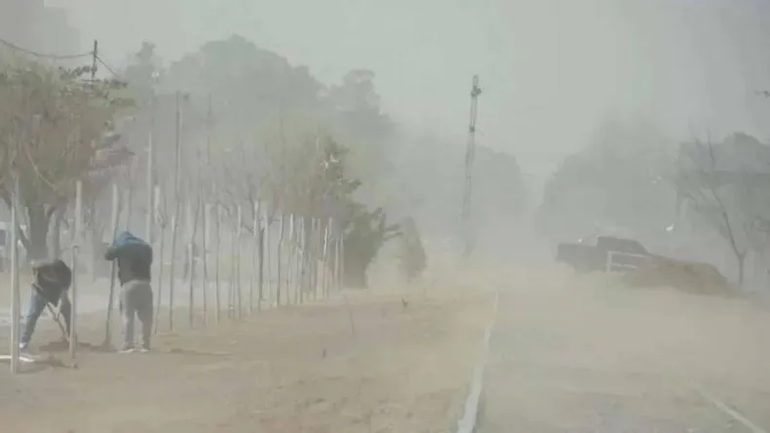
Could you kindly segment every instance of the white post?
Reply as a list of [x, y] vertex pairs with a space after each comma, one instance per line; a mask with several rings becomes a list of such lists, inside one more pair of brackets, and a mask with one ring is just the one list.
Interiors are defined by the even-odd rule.
[[277, 247], [276, 257], [277, 263], [277, 276], [276, 299], [276, 306], [281, 306], [281, 296], [282, 298], [281, 290], [283, 277], [282, 274], [282, 249], [284, 240], [285, 228], [285, 219], [283, 214], [279, 216], [280, 220], [279, 233], [279, 237]]
[[322, 263], [322, 280], [321, 284], [322, 290], [324, 297], [328, 297], [328, 255], [329, 232], [330, 220], [326, 219], [323, 230], [323, 240]]
[[74, 230], [74, 242], [71, 248], [72, 269], [71, 294], [70, 330], [69, 339], [69, 356], [74, 365], [76, 359], [77, 343], [76, 325], [78, 298], [78, 269], [77, 265], [79, 249], [82, 241], [81, 227], [82, 223], [82, 181], [78, 180], [76, 184], [76, 196]]
[[[264, 263], [264, 280], [265, 288], [269, 296], [271, 293], [271, 275], [272, 273], [271, 268], [270, 235], [269, 236], [270, 222], [267, 210], [267, 206], [265, 206], [263, 210], [264, 232], [263, 241]], [[264, 301], [263, 297], [260, 301]]]
[[240, 256], [243, 220], [242, 215], [242, 208], [239, 204], [237, 208], [237, 227], [235, 233], [234, 247], [235, 251], [233, 259], [235, 267], [234, 278], [235, 286], [234, 284], [236, 300], [235, 301], [237, 310], [236, 314], [236, 318], [240, 320], [242, 315], [242, 301], [241, 278], [241, 260]]
[[[106, 347], [110, 345], [112, 336], [111, 332], [112, 312], [114, 303], [116, 279], [117, 279], [117, 265], [114, 259], [111, 264], [110, 287], [107, 309], [107, 315], [105, 327], [105, 335], [104, 346]], [[112, 188], [112, 218], [111, 222], [112, 226], [112, 237], [110, 241], [112, 243], [116, 237], [119, 223], [120, 209], [120, 192], [117, 183], [113, 183]]]
[[203, 307], [204, 325], [208, 324], [208, 299], [207, 295], [208, 285], [208, 250], [210, 243], [210, 225], [208, 219], [211, 212], [211, 205], [205, 203], [202, 216], [203, 232], [203, 243], [202, 247], [203, 251], [203, 258], [202, 256], [203, 266], [202, 301]]
[[195, 267], [194, 252], [194, 244], [196, 228], [196, 222], [197, 214], [194, 215], [192, 200], [188, 200], [187, 205], [187, 225], [189, 240], [187, 247], [186, 269], [189, 292], [188, 318], [190, 328], [194, 327], [194, 271]]
[[[291, 301], [292, 283], [295, 278], [292, 278], [294, 271], [294, 261], [296, 248], [295, 243], [295, 239], [296, 235], [295, 230], [295, 214], [289, 214], [289, 232], [288, 239], [289, 239], [287, 267], [286, 276], [286, 294], [287, 304], [293, 302]], [[296, 293], [295, 291], [295, 296], [294, 303], [297, 304]]]
[[152, 246], [153, 238], [153, 225], [155, 208], [156, 202], [153, 196], [155, 191], [153, 175], [154, 163], [154, 149], [152, 132], [150, 132], [148, 136], [148, 148], [147, 181], [147, 203], [146, 226], [146, 230], [147, 242]]
[[221, 233], [222, 211], [221, 204], [217, 203], [216, 208], [216, 233], [215, 231], [216, 239], [215, 264], [215, 305], [216, 311], [215, 315], [216, 323], [219, 324], [221, 319], [221, 306], [220, 283], [221, 261]]
[[157, 217], [160, 224], [160, 229], [157, 237], [160, 244], [159, 247], [159, 253], [154, 260], [157, 264], [158, 271], [157, 273], [156, 304], [153, 323], [154, 333], [157, 334], [159, 325], [159, 314], [161, 306], [163, 282], [164, 268], [165, 228], [166, 224], [165, 205], [164, 208], [163, 215], [161, 215], [161, 193], [160, 186], [155, 186], [154, 201], [154, 210], [153, 214]]
[[15, 375], [19, 370], [20, 318], [19, 320], [20, 310], [19, 273], [18, 241], [19, 219], [18, 215], [19, 195], [20, 192], [18, 174], [14, 173], [12, 178], [14, 183], [13, 188], [13, 193], [11, 199], [11, 230], [10, 234], [11, 272], [11, 327], [10, 350], [11, 359], [10, 362], [10, 372]]
[[252, 267], [250, 275], [249, 294], [249, 315], [253, 314], [254, 301], [253, 303], [254, 286], [256, 278], [261, 278], [258, 267], [257, 257], [260, 252], [259, 239], [260, 239], [259, 234], [260, 227], [259, 222], [259, 202], [256, 202], [253, 207], [253, 244]]
[[[171, 260], [169, 274], [170, 274], [169, 291], [169, 307], [168, 305], [169, 313], [169, 331], [173, 331], [174, 315], [174, 293], [176, 276], [175, 274], [176, 252], [177, 236], [179, 221], [178, 215], [179, 205], [178, 202], [175, 206], [175, 213], [172, 217], [171, 246]], [[179, 198], [175, 198], [175, 200]]]

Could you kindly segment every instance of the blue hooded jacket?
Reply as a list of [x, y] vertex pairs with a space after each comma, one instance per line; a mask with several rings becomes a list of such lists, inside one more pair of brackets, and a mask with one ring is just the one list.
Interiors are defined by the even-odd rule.
[[117, 259], [118, 263], [118, 278], [121, 285], [129, 281], [138, 280], [147, 281], [151, 281], [151, 269], [153, 258], [153, 254], [152, 247], [146, 242], [127, 231], [123, 231], [115, 239], [112, 245], [109, 247], [104, 256], [106, 260], [111, 261]]

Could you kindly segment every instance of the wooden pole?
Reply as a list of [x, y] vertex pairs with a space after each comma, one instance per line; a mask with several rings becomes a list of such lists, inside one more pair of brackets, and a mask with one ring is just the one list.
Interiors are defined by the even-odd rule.
[[202, 259], [203, 263], [202, 301], [203, 307], [204, 326], [208, 324], [208, 299], [207, 295], [208, 285], [208, 250], [210, 242], [210, 225], [208, 221], [208, 218], [211, 212], [211, 205], [205, 203], [202, 217], [203, 239], [202, 243], [203, 255]]
[[171, 258], [169, 293], [169, 330], [173, 331], [173, 303], [175, 282], [176, 278], [175, 272], [176, 254], [177, 234], [181, 201], [180, 192], [181, 151], [182, 116], [181, 93], [177, 91], [175, 97], [175, 142], [174, 195], [174, 215], [172, 219]]
[[152, 130], [148, 135], [148, 147], [147, 170], [147, 202], [146, 225], [146, 235], [148, 244], [152, 245], [153, 241], [153, 225], [156, 201], [154, 199], [154, 191], [155, 193], [153, 173], [154, 175], [154, 148]]
[[329, 294], [328, 289], [328, 260], [329, 238], [330, 220], [326, 218], [323, 230], [323, 241], [322, 262], [322, 266], [321, 270], [322, 274], [322, 292], [325, 298], [328, 298]]
[[314, 266], [313, 264], [315, 256], [315, 219], [312, 217], [308, 217], [309, 228], [308, 231], [308, 277], [307, 275], [308, 283], [308, 289], [313, 299], [317, 299], [317, 294], [316, 289], [314, 283]]
[[215, 266], [215, 305], [216, 311], [215, 315], [217, 324], [219, 324], [221, 319], [221, 310], [220, 287], [221, 263], [221, 233], [222, 211], [221, 204], [217, 203], [216, 208], [216, 243]]
[[[271, 280], [272, 270], [270, 236], [269, 234], [270, 230], [270, 221], [266, 205], [263, 210], [263, 218], [264, 224], [263, 241], [264, 263], [264, 280], [265, 288], [268, 294], [271, 294]], [[261, 295], [261, 301], [264, 301], [264, 291]]]
[[[259, 255], [258, 274], [258, 310], [261, 310], [262, 306], [262, 302], [264, 299], [264, 295], [263, 291], [264, 285], [264, 280], [265, 262], [264, 258], [265, 254], [265, 250], [264, 239], [265, 235], [263, 231], [264, 229], [266, 232], [266, 227], [263, 229], [261, 221], [258, 226], [259, 231], [258, 240]], [[257, 203], [257, 208], [259, 211], [259, 203]]]
[[127, 168], [128, 188], [127, 197], [126, 212], [126, 216], [124, 228], [126, 230], [130, 230], [131, 224], [132, 211], [133, 199], [134, 188], [133, 183], [133, 161], [130, 161]]
[[[158, 264], [157, 290], [156, 303], [154, 314], [154, 319], [153, 323], [154, 329], [154, 333], [157, 334], [159, 327], [159, 315], [161, 307], [164, 269], [164, 257], [166, 217], [164, 210], [164, 214], [160, 220], [160, 231], [158, 235], [159, 244], [159, 254], [155, 260]], [[159, 186], [155, 186], [155, 215], [160, 215], [161, 191]]]
[[295, 302], [301, 305], [303, 301], [302, 288], [302, 241], [303, 237], [302, 226], [302, 216], [296, 217], [295, 226], [295, 244], [294, 248], [295, 262], [291, 272], [293, 276], [296, 298]]
[[298, 272], [299, 276], [300, 296], [300, 303], [304, 303], [307, 287], [306, 279], [307, 275], [307, 252], [308, 240], [306, 222], [307, 217], [303, 216], [300, 220], [300, 251], [299, 268]]
[[[293, 213], [289, 215], [288, 253], [286, 277], [285, 283], [287, 304], [292, 302], [292, 284], [294, 280], [293, 276], [295, 267], [294, 263], [296, 248], [296, 244], [295, 239], [296, 235], [295, 230], [295, 216]], [[296, 290], [295, 288], [294, 293], [295, 297], [293, 301], [295, 304], [297, 303]]]
[[242, 208], [239, 204], [237, 208], [237, 227], [235, 233], [234, 247], [235, 251], [234, 257], [233, 259], [235, 272], [234, 273], [234, 284], [236, 300], [236, 317], [239, 321], [242, 316], [242, 301], [241, 278], [241, 259], [240, 255], [241, 249], [241, 243], [243, 222], [242, 213]]
[[285, 219], [283, 214], [280, 215], [279, 237], [276, 254], [277, 266], [277, 276], [276, 299], [276, 306], [280, 306], [281, 304], [282, 293], [281, 292], [283, 276], [282, 275], [282, 249], [284, 240], [285, 228]]
[[252, 245], [253, 243], [252, 264], [250, 275], [249, 294], [249, 315], [253, 314], [254, 302], [253, 303], [255, 279], [261, 278], [261, 269], [258, 269], [258, 256], [261, 253], [259, 243], [260, 237], [259, 233], [260, 229], [259, 218], [259, 202], [256, 202], [253, 207], [253, 221], [252, 226], [253, 234]]
[[304, 241], [305, 237], [304, 230], [304, 216], [300, 215], [296, 217], [295, 229], [296, 241], [296, 262], [293, 270], [292, 271], [294, 275], [297, 294], [297, 303], [302, 304], [304, 301], [303, 289], [304, 290], [303, 272], [304, 266], [303, 262], [304, 260]]
[[79, 271], [77, 266], [79, 249], [82, 241], [81, 229], [82, 215], [82, 181], [78, 180], [76, 184], [75, 216], [74, 227], [74, 242], [71, 248], [71, 259], [72, 279], [71, 298], [70, 302], [71, 306], [70, 319], [69, 348], [70, 359], [75, 367], [76, 363], [77, 339], [76, 328], [76, 324], [78, 300], [78, 283], [79, 279], [78, 274]]
[[[114, 259], [111, 263], [110, 286], [107, 309], [107, 315], [105, 327], [105, 337], [103, 345], [107, 347], [111, 345], [112, 332], [111, 329], [112, 316], [115, 294], [115, 289], [117, 277], [117, 264]], [[112, 207], [111, 222], [112, 236], [110, 242], [114, 242], [118, 230], [120, 210], [120, 192], [117, 183], [112, 183]]]
[[13, 184], [13, 190], [11, 208], [10, 255], [11, 277], [11, 327], [10, 350], [10, 370], [11, 374], [16, 374], [19, 370], [20, 332], [20, 306], [18, 240], [19, 221], [18, 208], [20, 202], [19, 197], [20, 190], [18, 174], [14, 173], [12, 178]]
[[176, 205], [175, 213], [172, 217], [171, 226], [172, 224], [171, 243], [171, 260], [169, 274], [170, 274], [169, 291], [169, 331], [173, 331], [173, 327], [174, 293], [176, 276], [175, 271], [177, 235], [179, 220], [178, 215], [179, 205]]
[[[236, 227], [230, 226], [231, 229], [229, 238], [230, 242], [229, 255], [230, 259], [229, 264], [230, 273], [228, 279], [229, 283], [228, 287], [227, 310], [227, 317], [231, 319], [235, 319], [235, 278], [236, 270], [235, 257], [236, 253], [235, 236]], [[234, 224], [237, 222], [230, 221]]]
[[188, 313], [189, 325], [192, 329], [194, 325], [194, 284], [195, 280], [194, 276], [195, 266], [194, 250], [195, 244], [194, 244], [197, 227], [197, 207], [193, 211], [193, 205], [189, 200], [187, 204], [188, 213], [187, 222], [190, 239], [187, 250], [187, 274], [189, 285], [189, 298]]

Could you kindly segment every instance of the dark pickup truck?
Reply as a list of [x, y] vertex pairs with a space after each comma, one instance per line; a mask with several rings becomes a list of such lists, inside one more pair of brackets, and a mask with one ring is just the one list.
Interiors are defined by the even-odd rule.
[[608, 271], [624, 271], [635, 269], [653, 257], [638, 241], [608, 236], [599, 236], [592, 239], [583, 239], [576, 243], [560, 243], [557, 248], [557, 261], [565, 263], [569, 265], [579, 272]]

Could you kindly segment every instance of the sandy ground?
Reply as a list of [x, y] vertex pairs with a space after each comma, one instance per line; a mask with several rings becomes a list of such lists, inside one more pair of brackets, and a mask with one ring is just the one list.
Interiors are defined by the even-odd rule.
[[[41, 365], [28, 368], [28, 373], [10, 377], [7, 367], [0, 370], [0, 417], [3, 421], [3, 431], [24, 432], [246, 432], [452, 432], [463, 405], [483, 328], [489, 320], [491, 296], [482, 290], [470, 290], [459, 284], [438, 285], [434, 282], [406, 290], [373, 290], [303, 306], [267, 310], [236, 324], [229, 321], [188, 331], [186, 309], [177, 313], [178, 333], [161, 333], [151, 354], [125, 354], [105, 353], [86, 348], [81, 349], [77, 369]], [[103, 314], [81, 318], [80, 340], [99, 344], [103, 338]], [[40, 347], [57, 340], [57, 330], [50, 319], [42, 319], [30, 352], [45, 353]], [[52, 352], [57, 359], [67, 360], [63, 352]]]
[[760, 428], [770, 429], [770, 346], [768, 336], [770, 309], [765, 301], [688, 295], [671, 290], [630, 289], [609, 285], [602, 276], [577, 277], [562, 269], [532, 266], [509, 274], [509, 284], [501, 285], [499, 308], [486, 371], [481, 433], [521, 432], [748, 432], [752, 431], [718, 408], [704, 393], [742, 414]]

